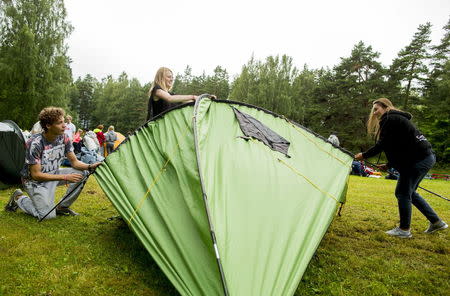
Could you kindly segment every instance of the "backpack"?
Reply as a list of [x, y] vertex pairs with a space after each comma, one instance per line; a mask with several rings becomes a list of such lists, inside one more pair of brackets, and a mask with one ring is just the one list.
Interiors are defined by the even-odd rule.
[[100, 155], [95, 151], [93, 150], [89, 150], [85, 147], [83, 147], [81, 148], [81, 152], [80, 161], [81, 161], [87, 164], [94, 164], [92, 163], [100, 162], [104, 160], [104, 157]]

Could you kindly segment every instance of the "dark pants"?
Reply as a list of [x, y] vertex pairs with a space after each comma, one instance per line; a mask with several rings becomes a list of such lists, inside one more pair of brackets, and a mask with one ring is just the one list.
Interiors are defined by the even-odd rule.
[[82, 145], [81, 140], [80, 142], [76, 143], [78, 142], [73, 142], [74, 152], [76, 154], [81, 152], [81, 149]]
[[107, 153], [109, 154], [113, 152], [114, 150], [114, 142], [108, 142], [106, 143]]
[[431, 154], [424, 159], [414, 164], [412, 167], [399, 170], [400, 175], [396, 186], [395, 195], [398, 199], [398, 203], [400, 219], [400, 228], [405, 229], [409, 229], [411, 223], [412, 203], [432, 224], [440, 220], [440, 219], [436, 213], [427, 202], [427, 201], [420, 196], [416, 191], [418, 185], [435, 163], [435, 155]]

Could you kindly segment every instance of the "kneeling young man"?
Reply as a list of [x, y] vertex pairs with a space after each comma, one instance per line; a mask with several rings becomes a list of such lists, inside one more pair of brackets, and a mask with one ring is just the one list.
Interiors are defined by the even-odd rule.
[[[72, 191], [89, 171], [94, 169], [101, 163], [89, 164], [89, 165], [78, 160], [73, 151], [74, 150], [71, 139], [64, 133], [65, 129], [64, 117], [65, 113], [63, 109], [54, 107], [43, 108], [39, 115], [39, 120], [44, 132], [33, 135], [26, 143], [26, 156], [24, 168], [22, 172], [23, 180], [23, 185], [29, 196], [24, 195], [22, 191], [18, 189], [12, 195], [9, 201], [5, 207], [6, 211], [16, 211], [19, 206], [25, 212], [40, 219], [48, 213], [54, 206], [56, 187], [60, 185], [69, 185], [67, 189], [66, 194]], [[53, 218], [57, 215], [79, 215], [69, 208], [79, 195], [83, 187], [80, 186], [69, 195], [56, 209], [46, 216], [46, 219]], [[60, 168], [61, 163], [66, 155], [71, 164], [72, 168]]]

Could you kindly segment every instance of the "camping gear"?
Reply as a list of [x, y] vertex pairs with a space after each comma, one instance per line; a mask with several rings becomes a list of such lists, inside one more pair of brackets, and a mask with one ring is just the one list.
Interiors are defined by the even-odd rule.
[[92, 164], [98, 162], [100, 162], [104, 160], [104, 157], [98, 154], [96, 151], [87, 149], [86, 147], [82, 147], [81, 150], [80, 157], [80, 161], [87, 164]]
[[20, 184], [21, 180], [20, 171], [23, 169], [25, 160], [25, 141], [21, 130], [16, 123], [10, 120], [7, 120], [0, 122], [0, 189], [3, 189], [13, 185]]
[[[117, 138], [114, 142], [113, 150], [114, 148], [114, 150], [126, 139], [124, 135], [119, 132], [115, 132], [117, 137]], [[106, 143], [105, 145], [105, 155], [108, 156], [107, 150], [106, 147]]]
[[119, 145], [120, 144], [125, 140], [125, 136], [119, 132], [116, 132], [117, 138], [115, 142], [114, 140], [114, 149], [116, 149]]
[[335, 147], [325, 139], [297, 124], [267, 110], [237, 102], [210, 99], [204, 94], [193, 103], [178, 106], [153, 118], [128, 137], [96, 170], [96, 179], [110, 200], [181, 295], [271, 295], [293, 295], [306, 268], [333, 219], [340, 204], [344, 202], [353, 155]]

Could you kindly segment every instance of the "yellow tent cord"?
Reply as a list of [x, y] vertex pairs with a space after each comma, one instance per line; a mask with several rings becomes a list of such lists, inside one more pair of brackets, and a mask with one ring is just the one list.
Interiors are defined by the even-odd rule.
[[127, 219], [128, 224], [130, 224], [133, 219], [142, 206], [146, 198], [149, 196], [152, 189], [159, 179], [163, 172], [164, 172], [167, 165], [170, 161], [170, 158], [168, 158], [166, 162], [165, 162], [163, 166], [160, 170], [158, 174], [152, 181], [149, 187], [146, 192], [143, 196], [144, 197], [140, 198], [139, 202], [136, 208], [134, 209], [132, 214], [129, 219]]
[[[171, 157], [168, 157], [168, 158], [162, 167], [157, 175], [151, 182], [146, 192], [139, 200], [139, 202], [136, 208], [134, 208], [133, 212], [129, 219], [127, 219], [127, 223], [130, 224], [133, 219], [142, 206], [146, 198], [150, 196], [150, 193], [153, 188], [156, 184], [162, 174], [165, 170], [171, 159]], [[180, 147], [180, 142], [177, 142], [177, 144], [174, 148], [172, 152], [173, 152]], [[186, 133], [180, 138], [184, 139], [186, 135], [189, 130], [189, 129], [190, 128], [186, 129]]]
[[[323, 190], [308, 178], [302, 174], [293, 167], [284, 161], [278, 158], [277, 158], [279, 162], [283, 163], [285, 165], [293, 171], [298, 175], [302, 177], [309, 183], [314, 187], [337, 202], [339, 203], [338, 199], [336, 197], [329, 193]], [[306, 138], [314, 144], [320, 149], [339, 161], [345, 165], [346, 165], [346, 163], [328, 152], [321, 147], [319, 146], [302, 132], [301, 132]], [[252, 142], [259, 143], [263, 144], [262, 143], [251, 137], [247, 140], [251, 140]], [[296, 129], [298, 128], [290, 122]]]
[[308, 178], [293, 167], [284, 161], [280, 159], [277, 160], [282, 163], [293, 171], [298, 175], [302, 177], [309, 183], [314, 187], [337, 202], [339, 203], [338, 199], [336, 197], [329, 193], [323, 190], [318, 186], [314, 183]]

